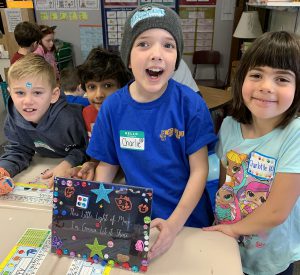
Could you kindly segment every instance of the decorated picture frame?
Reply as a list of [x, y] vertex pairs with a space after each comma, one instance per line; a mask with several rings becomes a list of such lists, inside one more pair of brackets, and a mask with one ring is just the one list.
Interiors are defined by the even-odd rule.
[[54, 180], [53, 207], [51, 252], [62, 255], [81, 258], [95, 263], [104, 262], [114, 266], [136, 271], [146, 271], [148, 266], [147, 255], [149, 248], [149, 237], [151, 217], [151, 209], [153, 193], [152, 189], [140, 187], [108, 183], [81, 180], [56, 177]]

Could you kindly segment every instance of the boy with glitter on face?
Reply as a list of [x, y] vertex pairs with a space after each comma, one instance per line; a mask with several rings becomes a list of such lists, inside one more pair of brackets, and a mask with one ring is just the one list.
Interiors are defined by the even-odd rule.
[[134, 10], [125, 22], [121, 51], [121, 56], [126, 66], [133, 70], [134, 80], [107, 98], [101, 108], [94, 127], [87, 152], [92, 158], [101, 161], [96, 169], [95, 180], [109, 182], [113, 179], [120, 165], [125, 173], [126, 184], [140, 186], [154, 189], [151, 227], [159, 228], [160, 233], [154, 244], [149, 250], [148, 259], [150, 260], [165, 252], [172, 244], [176, 236], [184, 225], [196, 227], [202, 227], [206, 224], [213, 224], [213, 215], [209, 198], [204, 190], [208, 171], [208, 149], [212, 149], [216, 141], [210, 114], [202, 98], [189, 88], [171, 79], [180, 62], [183, 49], [183, 40], [180, 21], [178, 15], [169, 8], [161, 5], [148, 4]]
[[0, 158], [0, 192], [1, 195], [11, 191], [13, 187], [9, 189], [1, 184], [8, 177], [13, 177], [28, 167], [35, 153], [36, 152], [42, 156], [53, 158], [65, 158], [53, 169], [46, 173], [43, 177], [48, 178], [51, 187], [53, 183], [53, 176], [65, 176], [67, 169], [79, 165], [87, 160], [85, 152], [88, 140], [82, 116], [82, 108], [78, 105], [68, 105], [64, 96], [60, 96], [60, 91], [57, 86], [55, 73], [51, 65], [42, 57], [31, 53], [14, 63], [10, 68], [8, 72], [8, 84], [11, 97], [8, 102], [8, 112], [4, 127], [4, 132], [9, 143], [4, 148], [5, 152]]

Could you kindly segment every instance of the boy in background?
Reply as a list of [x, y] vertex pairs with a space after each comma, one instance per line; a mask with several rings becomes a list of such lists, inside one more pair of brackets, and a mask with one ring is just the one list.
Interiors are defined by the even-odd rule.
[[62, 70], [60, 74], [60, 87], [62, 91], [66, 95], [66, 99], [68, 103], [74, 103], [83, 105], [85, 107], [89, 105], [90, 104], [88, 98], [84, 97], [85, 92], [81, 87], [81, 82], [80, 78], [78, 74], [78, 68], [68, 67]]
[[[83, 115], [88, 135], [90, 136], [100, 108], [105, 99], [114, 92], [128, 83], [132, 79], [132, 75], [128, 69], [125, 66], [122, 60], [118, 54], [99, 47], [92, 49], [84, 63], [78, 67], [78, 74], [81, 78], [81, 86], [86, 92], [90, 105], [83, 109]], [[93, 180], [95, 173], [95, 169], [99, 162], [93, 159], [85, 163], [81, 167], [77, 167], [70, 169], [69, 176], [88, 180]], [[123, 175], [121, 171], [117, 177], [121, 179]]]
[[183, 48], [183, 39], [180, 20], [177, 14], [169, 8], [161, 5], [147, 4], [134, 10], [126, 20], [121, 47], [121, 57], [126, 66], [132, 70], [135, 80], [117, 91], [107, 98], [101, 108], [95, 124], [87, 151], [92, 158], [100, 161], [96, 169], [95, 181], [111, 183], [120, 165], [124, 172], [127, 184], [135, 186], [141, 186], [154, 189], [151, 228], [155, 227], [161, 232], [147, 255], [150, 260], [165, 252], [172, 244], [176, 236], [184, 226], [202, 227], [213, 222], [213, 213], [208, 194], [204, 192], [208, 170], [208, 150], [214, 147], [216, 139], [210, 114], [205, 103], [201, 97], [188, 87], [171, 79], [174, 72], [178, 67], [181, 59]]
[[11, 65], [15, 62], [29, 53], [30, 53], [36, 50], [40, 41], [42, 37], [42, 33], [39, 28], [36, 24], [26, 21], [17, 24], [15, 28], [14, 33], [15, 39], [19, 47], [18, 51], [14, 54], [11, 60]]
[[4, 132], [9, 144], [5, 146], [5, 152], [0, 158], [0, 176], [6, 176], [13, 177], [28, 167], [36, 151], [41, 156], [53, 158], [64, 158], [64, 160], [48, 173], [44, 174], [44, 178], [51, 178], [48, 185], [53, 186], [53, 176], [60, 176], [64, 177], [67, 170], [82, 163], [87, 160], [85, 152], [88, 140], [86, 133], [82, 116], [81, 106], [67, 104], [64, 96], [60, 97], [60, 91], [57, 86], [55, 73], [52, 67], [43, 57], [33, 54], [28, 54], [10, 67], [8, 73], [8, 84], [11, 97], [8, 102], [8, 112], [4, 127]]
[[104, 100], [114, 92], [128, 83], [132, 76], [129, 71], [125, 66], [120, 57], [117, 53], [110, 52], [100, 47], [92, 49], [84, 63], [78, 67], [78, 73], [81, 79], [81, 87], [86, 92], [90, 105], [83, 109], [83, 115], [86, 127], [89, 137], [90, 137], [94, 123], [95, 123], [98, 112]]

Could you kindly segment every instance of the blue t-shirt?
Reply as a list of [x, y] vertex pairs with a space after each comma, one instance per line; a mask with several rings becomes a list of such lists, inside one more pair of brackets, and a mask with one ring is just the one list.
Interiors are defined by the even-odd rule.
[[[180, 200], [189, 178], [190, 170], [188, 157], [203, 147], [207, 145], [209, 150], [213, 148], [216, 141], [212, 122], [208, 108], [200, 96], [189, 88], [170, 79], [167, 89], [160, 98], [148, 103], [138, 103], [131, 98], [127, 85], [108, 97], [101, 108], [95, 123], [87, 152], [91, 157], [113, 165], [120, 165], [124, 171], [127, 184], [131, 185], [149, 187], [154, 189], [152, 218], [158, 217], [166, 219], [171, 215]], [[212, 224], [213, 218], [212, 210], [207, 193], [205, 192], [186, 224], [189, 226], [200, 227]]]
[[[256, 208], [261, 206], [267, 200], [276, 173], [300, 173], [300, 118], [295, 119], [283, 129], [277, 128], [262, 137], [251, 139], [244, 139], [242, 135], [240, 124], [231, 117], [227, 117], [223, 122], [219, 134], [220, 139], [217, 146], [217, 153], [223, 164], [227, 169], [226, 178], [225, 182], [219, 190], [216, 197], [216, 205], [215, 212], [218, 223], [233, 223], [237, 222], [253, 212]], [[277, 274], [287, 269], [290, 263], [300, 260], [300, 199], [299, 197], [288, 218], [281, 224], [262, 234], [258, 235], [244, 236], [243, 240], [240, 244], [240, 250], [243, 267], [244, 272], [250, 275], [266, 275]]]
[[66, 99], [68, 103], [73, 103], [82, 105], [86, 107], [86, 106], [90, 105], [88, 98], [82, 97], [82, 96], [66, 95]]

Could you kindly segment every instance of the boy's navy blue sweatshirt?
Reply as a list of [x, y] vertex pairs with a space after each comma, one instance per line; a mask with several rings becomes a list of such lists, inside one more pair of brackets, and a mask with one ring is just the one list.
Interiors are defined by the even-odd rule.
[[87, 157], [85, 151], [88, 143], [88, 139], [82, 114], [82, 107], [76, 104], [72, 105], [67, 103], [65, 97], [61, 96], [55, 104], [51, 104], [49, 109], [38, 124], [34, 125], [23, 118], [15, 108], [13, 102], [10, 97], [8, 104], [8, 112], [4, 127], [4, 132], [9, 144], [4, 147], [5, 152], [0, 158], [0, 166], [7, 170], [12, 177], [19, 173], [29, 166], [31, 160], [35, 153], [45, 157], [56, 158], [63, 158], [73, 166], [79, 165], [86, 161]]

